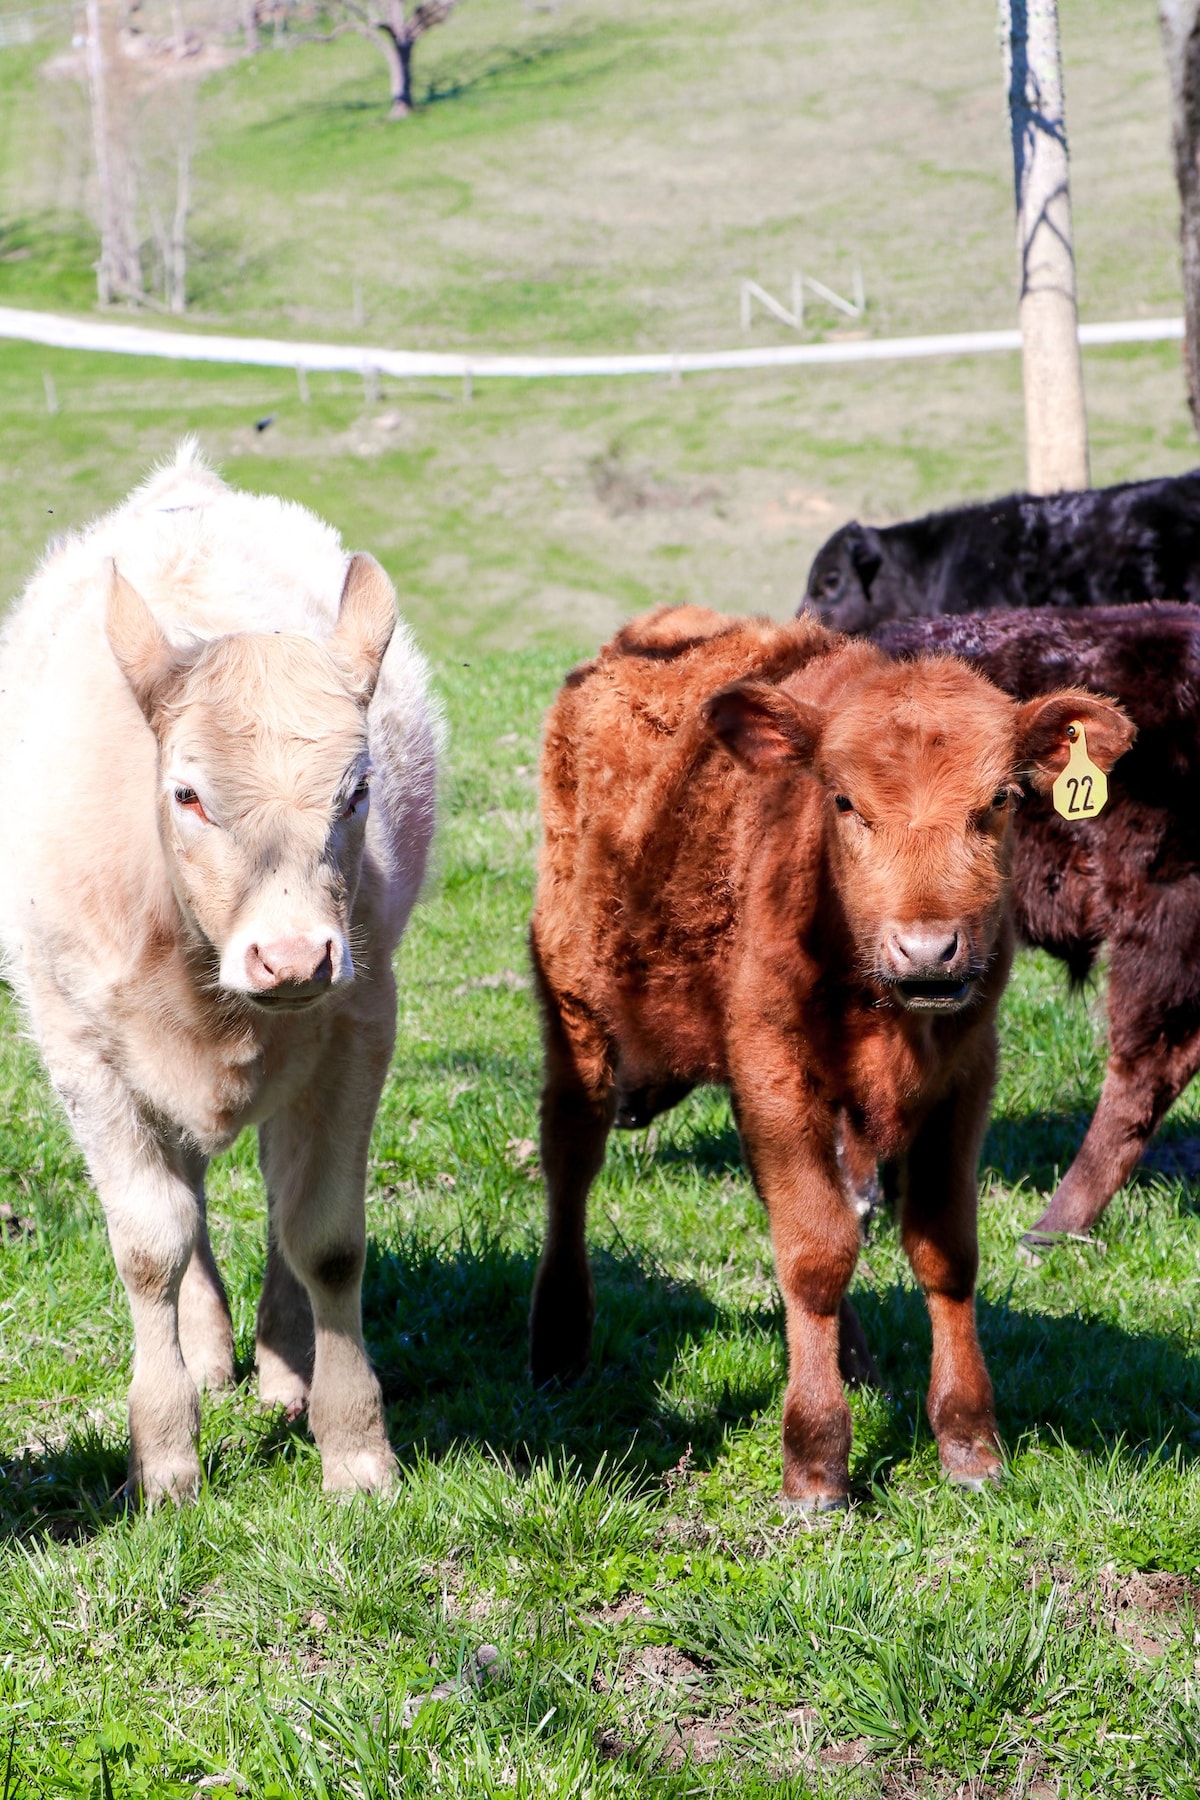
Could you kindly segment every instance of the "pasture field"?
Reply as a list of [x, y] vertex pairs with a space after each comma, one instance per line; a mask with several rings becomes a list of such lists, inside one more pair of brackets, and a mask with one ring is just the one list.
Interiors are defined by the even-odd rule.
[[[1011, 1464], [1001, 1493], [967, 1497], [944, 1487], [921, 1409], [928, 1327], [891, 1224], [875, 1228], [853, 1289], [888, 1390], [855, 1396], [854, 1508], [813, 1530], [778, 1506], [783, 1332], [765, 1224], [742, 1169], [725, 1098], [703, 1092], [645, 1134], [616, 1134], [592, 1209], [600, 1308], [595, 1375], [573, 1393], [536, 1394], [525, 1376], [525, 1311], [541, 1221], [535, 1138], [537, 1030], [527, 973], [537, 719], [565, 664], [561, 652], [531, 650], [440, 664], [455, 742], [437, 884], [401, 949], [401, 1035], [373, 1146], [366, 1311], [402, 1476], [390, 1502], [325, 1498], [308, 1435], [258, 1411], [250, 1369], [265, 1204], [249, 1139], [220, 1161], [211, 1182], [214, 1241], [229, 1282], [244, 1386], [204, 1412], [205, 1490], [194, 1510], [127, 1516], [114, 1497], [123, 1473], [128, 1314], [80, 1161], [28, 1048], [6, 1015], [0, 1069], [0, 1189], [6, 1209], [0, 1265], [0, 1762], [11, 1794], [316, 1796], [720, 1794], [799, 1796], [1195, 1794], [1200, 1761], [1196, 1697], [1200, 1587], [1200, 1364], [1195, 1337], [1200, 1218], [1187, 1180], [1146, 1174], [1114, 1201], [1097, 1246], [1065, 1249], [1034, 1270], [1017, 1263], [1014, 1242], [1077, 1141], [1101, 1075], [1094, 997], [1067, 1002], [1057, 970], [1023, 957], [1004, 1012], [1004, 1070], [984, 1161], [981, 1326]], [[485, 1642], [500, 1650], [500, 1674], [405, 1717], [405, 1701], [451, 1679]], [[1185, 1102], [1166, 1130], [1167, 1149], [1188, 1169], [1195, 1103]]]
[[[230, 1287], [243, 1385], [204, 1412], [205, 1488], [195, 1509], [130, 1515], [121, 1507], [129, 1316], [83, 1167], [9, 1003], [0, 1007], [0, 1796], [252, 1795], [253, 1800], [688, 1795], [1004, 1800], [1200, 1794], [1200, 1154], [1200, 1100], [1186, 1095], [1165, 1126], [1157, 1161], [1115, 1200], [1098, 1238], [1025, 1267], [1014, 1246], [1079, 1141], [1102, 1076], [1102, 986], [1072, 998], [1054, 964], [1023, 955], [1003, 1010], [1004, 1062], [983, 1171], [980, 1319], [1010, 1465], [1000, 1493], [967, 1497], [944, 1488], [921, 1407], [929, 1329], [891, 1223], [876, 1224], [853, 1288], [887, 1391], [855, 1395], [854, 1507], [814, 1529], [779, 1508], [782, 1321], [766, 1233], [722, 1095], [699, 1093], [646, 1134], [617, 1134], [591, 1210], [600, 1307], [594, 1376], [570, 1394], [535, 1394], [525, 1377], [525, 1314], [542, 1217], [535, 1147], [538, 1038], [527, 968], [539, 717], [566, 668], [628, 614], [664, 599], [790, 613], [816, 546], [851, 513], [881, 521], [1021, 484], [1021, 376], [1015, 357], [664, 383], [403, 384], [311, 377], [307, 404], [290, 373], [140, 363], [0, 344], [0, 603], [24, 582], [47, 537], [114, 503], [189, 430], [235, 483], [304, 500], [382, 558], [436, 667], [452, 731], [436, 872], [401, 953], [401, 1034], [373, 1145], [366, 1313], [402, 1475], [388, 1502], [325, 1498], [308, 1434], [258, 1412], [251, 1367], [265, 1207], [250, 1140], [219, 1161], [210, 1183], [214, 1243]], [[197, 143], [192, 326], [431, 347], [641, 349], [737, 343], [736, 280], [750, 274], [782, 294], [797, 264], [840, 288], [861, 262], [873, 334], [1007, 325], [1014, 315], [1010, 172], [990, 3], [685, 0], [471, 0], [418, 50], [416, 119], [385, 124], [381, 59], [361, 42], [261, 54], [206, 83]], [[1082, 313], [1092, 320], [1180, 309], [1164, 80], [1152, 10], [1131, 0], [1062, 0]], [[43, 75], [50, 41], [0, 52], [0, 303], [88, 311], [93, 295], [83, 112], [71, 79]], [[1104, 482], [1182, 469], [1197, 461], [1174, 345], [1086, 355], [1094, 479]], [[500, 1651], [487, 1680], [463, 1681], [481, 1644]], [[749, 342], [783, 341], [784, 329], [759, 320]]]

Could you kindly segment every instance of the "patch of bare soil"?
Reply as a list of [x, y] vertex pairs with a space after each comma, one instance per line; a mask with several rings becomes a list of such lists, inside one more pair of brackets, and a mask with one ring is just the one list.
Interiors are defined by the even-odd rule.
[[[199, 80], [229, 65], [240, 53], [231, 47], [206, 40], [196, 31], [185, 31], [180, 41], [131, 30], [122, 30], [118, 37], [118, 51], [124, 69], [137, 85], [152, 86], [182, 80]], [[42, 73], [52, 80], [73, 80], [83, 83], [86, 79], [86, 47], [81, 41], [70, 49], [52, 57], [43, 66]]]
[[625, 1692], [633, 1694], [646, 1687], [672, 1690], [682, 1687], [697, 1689], [707, 1680], [708, 1671], [703, 1662], [672, 1645], [647, 1645], [636, 1652], [626, 1667], [621, 1680]]
[[18, 1214], [9, 1202], [0, 1202], [0, 1235], [13, 1239], [22, 1239], [36, 1235], [36, 1224], [31, 1218]]
[[1200, 1585], [1179, 1574], [1171, 1572], [1141, 1572], [1120, 1578], [1110, 1565], [1100, 1572], [1099, 1594], [1096, 1603], [1098, 1612], [1119, 1636], [1141, 1654], [1152, 1657], [1164, 1654], [1167, 1640], [1178, 1635], [1182, 1627], [1181, 1614], [1200, 1612]]
[[723, 491], [717, 484], [710, 482], [692, 485], [662, 480], [647, 466], [628, 462], [620, 445], [614, 443], [604, 453], [589, 459], [588, 472], [595, 495], [610, 516], [619, 517], [651, 510], [674, 511], [712, 507], [723, 498]]

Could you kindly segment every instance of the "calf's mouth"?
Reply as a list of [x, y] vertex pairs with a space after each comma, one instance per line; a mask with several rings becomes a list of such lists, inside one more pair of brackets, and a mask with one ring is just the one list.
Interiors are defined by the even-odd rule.
[[907, 1010], [949, 1012], [959, 1011], [971, 998], [977, 980], [973, 974], [962, 976], [916, 977], [889, 980], [888, 987], [892, 996]]

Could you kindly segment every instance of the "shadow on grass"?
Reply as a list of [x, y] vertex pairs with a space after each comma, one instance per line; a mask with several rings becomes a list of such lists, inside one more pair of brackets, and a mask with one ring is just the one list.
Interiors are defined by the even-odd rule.
[[[413, 97], [416, 112], [496, 87], [508, 77], [536, 72], [569, 56], [589, 50], [598, 33], [582, 26], [551, 33], [530, 46], [498, 46], [473, 53], [464, 53], [439, 72], [422, 80], [420, 72], [414, 82]], [[276, 112], [250, 129], [263, 136], [315, 117], [387, 123], [390, 131], [398, 129], [395, 121], [389, 121], [385, 89], [382, 97], [313, 100]], [[603, 65], [589, 63], [585, 69], [575, 72], [553, 69], [555, 88], [570, 86], [608, 73], [619, 53], [615, 52]]]
[[[1001, 1435], [1010, 1448], [1027, 1432], [1056, 1437], [1084, 1456], [1104, 1456], [1120, 1441], [1129, 1459], [1153, 1460], [1164, 1447], [1186, 1465], [1200, 1460], [1200, 1354], [1173, 1338], [1124, 1330], [1096, 1317], [1029, 1311], [980, 1295], [976, 1307], [981, 1345], [992, 1377]], [[895, 1285], [885, 1289], [861, 1288], [852, 1296], [891, 1403], [871, 1450], [880, 1468], [909, 1454], [915, 1435], [928, 1435], [923, 1403], [930, 1362], [930, 1328], [924, 1298], [915, 1287]]]
[[[1064, 1110], [993, 1116], [981, 1158], [981, 1168], [991, 1168], [1005, 1185], [1024, 1183], [1036, 1192], [1050, 1196], [1078, 1152], [1093, 1114], [1085, 1110]], [[1200, 1135], [1194, 1121], [1168, 1119], [1150, 1141], [1146, 1161], [1135, 1168], [1131, 1184], [1174, 1178], [1186, 1185], [1182, 1211], [1200, 1211]]]
[[706, 1467], [719, 1455], [729, 1429], [751, 1419], [774, 1400], [775, 1378], [727, 1380], [710, 1403], [679, 1409], [670, 1396], [672, 1370], [690, 1350], [719, 1336], [776, 1335], [779, 1322], [770, 1314], [725, 1314], [692, 1283], [673, 1279], [633, 1253], [594, 1255], [597, 1315], [592, 1371], [573, 1389], [534, 1389], [527, 1371], [527, 1319], [534, 1258], [493, 1244], [449, 1249], [413, 1246], [402, 1252], [371, 1253], [363, 1296], [371, 1346], [389, 1407], [392, 1440], [402, 1459], [418, 1450], [435, 1454], [461, 1443], [483, 1444], [519, 1464], [565, 1451], [590, 1472], [602, 1459], [617, 1460], [636, 1474], [658, 1476], [675, 1464], [690, 1444], [695, 1466]]
[[[467, 1445], [482, 1446], [521, 1467], [565, 1454], [590, 1475], [603, 1460], [621, 1465], [635, 1480], [658, 1480], [689, 1449], [696, 1469], [712, 1467], [733, 1434], [766, 1412], [777, 1430], [782, 1386], [782, 1308], [717, 1306], [696, 1284], [671, 1278], [643, 1255], [602, 1251], [595, 1256], [597, 1327], [592, 1374], [572, 1390], [535, 1391], [526, 1372], [526, 1325], [533, 1255], [495, 1243], [449, 1242], [370, 1250], [363, 1291], [368, 1342], [383, 1383], [392, 1440], [402, 1463]], [[980, 1297], [979, 1330], [995, 1386], [1001, 1432], [1010, 1447], [1030, 1430], [1057, 1437], [1084, 1456], [1108, 1455], [1119, 1441], [1130, 1458], [1151, 1460], [1164, 1446], [1188, 1465], [1200, 1458], [1200, 1354], [1167, 1337], [1125, 1330], [1103, 1319], [1040, 1313]], [[89, 1427], [62, 1448], [0, 1460], [0, 1535], [71, 1542], [86, 1539], [122, 1517], [123, 1454]], [[860, 1425], [857, 1457], [878, 1481], [928, 1432], [922, 1406], [929, 1373], [929, 1324], [923, 1297], [914, 1287], [857, 1287], [853, 1296], [889, 1398]], [[306, 1429], [279, 1418], [235, 1453], [240, 1465], [289, 1459]]]
[[69, 1439], [62, 1449], [28, 1450], [21, 1456], [0, 1458], [0, 1537], [47, 1538], [57, 1542], [83, 1542], [124, 1515], [128, 1507], [121, 1490], [126, 1476], [125, 1452], [104, 1441], [90, 1426]]
[[[530, 73], [572, 54], [589, 50], [598, 34], [594, 29], [580, 26], [547, 35], [532, 45], [494, 47], [488, 51], [462, 56], [451, 66], [416, 86], [415, 98], [418, 109], [461, 97], [497, 85], [512, 75]], [[617, 60], [616, 53], [599, 67], [589, 63], [585, 70], [565, 73], [560, 67], [554, 70], [555, 87], [572, 86], [608, 73]]]

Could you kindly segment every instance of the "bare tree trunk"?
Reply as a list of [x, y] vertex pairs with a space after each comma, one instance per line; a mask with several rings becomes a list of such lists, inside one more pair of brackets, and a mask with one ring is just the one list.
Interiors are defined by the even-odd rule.
[[249, 54], [256, 54], [259, 49], [258, 14], [257, 0], [242, 0], [242, 18], [246, 49]]
[[1184, 353], [1189, 405], [1195, 429], [1200, 433], [1200, 0], [1159, 0], [1159, 16], [1171, 91], [1175, 168], [1181, 208], [1180, 236], [1186, 332]]
[[175, 210], [173, 224], [171, 250], [171, 281], [169, 304], [172, 312], [182, 315], [186, 308], [186, 228], [190, 202], [192, 136], [190, 127], [178, 145], [178, 167]]
[[394, 119], [408, 117], [412, 110], [411, 79], [412, 44], [402, 27], [398, 32], [393, 23], [379, 22], [376, 27], [378, 43], [388, 67], [391, 99], [389, 117]]
[[117, 58], [118, 14], [116, 0], [87, 0], [86, 60], [100, 204], [101, 248], [97, 271], [100, 304], [109, 304], [115, 297], [140, 297], [142, 286], [136, 229], [134, 175], [126, 144], [127, 116]]
[[998, 0], [1008, 94], [1015, 181], [1026, 426], [1028, 487], [1036, 494], [1089, 485], [1086, 417], [1079, 346], [1066, 129], [1056, 0]]

